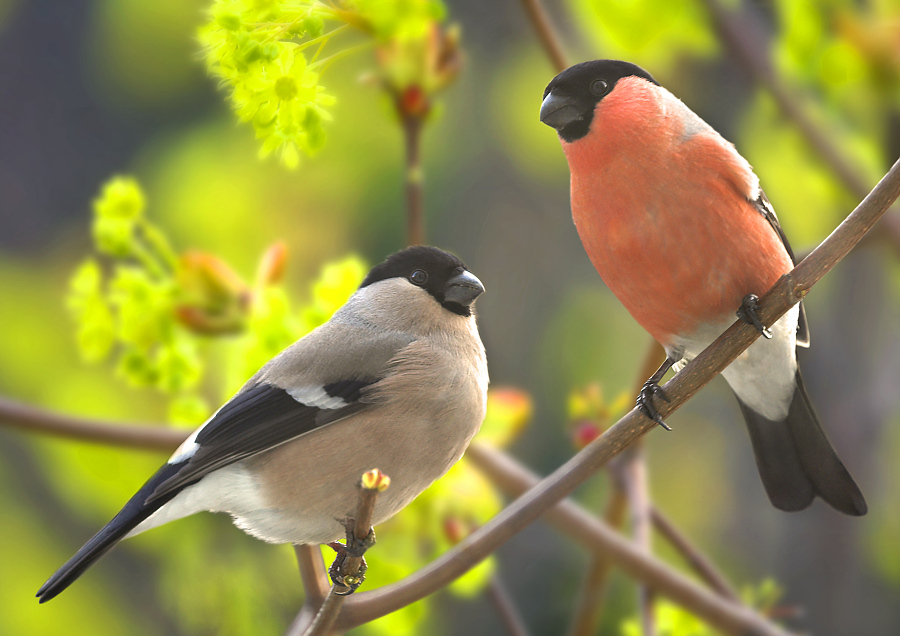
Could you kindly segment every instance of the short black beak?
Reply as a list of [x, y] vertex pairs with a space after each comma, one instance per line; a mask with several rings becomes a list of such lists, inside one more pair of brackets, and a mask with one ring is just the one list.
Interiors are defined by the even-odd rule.
[[471, 305], [479, 295], [485, 291], [481, 281], [469, 271], [465, 271], [447, 281], [445, 290], [444, 301], [458, 304], [467, 307]]
[[559, 131], [568, 124], [572, 122], [583, 118], [575, 98], [563, 95], [557, 95], [552, 91], [544, 98], [540, 112], [540, 120], [547, 125]]

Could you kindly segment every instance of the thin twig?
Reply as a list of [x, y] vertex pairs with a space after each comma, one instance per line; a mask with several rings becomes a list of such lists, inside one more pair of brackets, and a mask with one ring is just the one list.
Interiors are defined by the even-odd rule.
[[304, 604], [287, 631], [288, 634], [302, 634], [308, 629], [322, 605], [329, 591], [328, 579], [321, 551], [319, 546], [307, 545], [294, 545], [304, 591]]
[[[642, 440], [638, 440], [628, 451], [628, 455], [623, 470], [623, 484], [630, 511], [631, 527], [635, 545], [644, 551], [648, 555], [652, 553], [651, 508], [647, 476], [647, 470]], [[656, 632], [655, 626], [652, 589], [644, 582], [637, 582], [638, 612], [643, 636], [654, 636]]]
[[[363, 557], [354, 555], [344, 557], [340, 570], [341, 582], [335, 582], [332, 586], [314, 619], [302, 636], [324, 636], [331, 633], [342, 607], [354, 588], [344, 585], [343, 581], [352, 578], [361, 580], [361, 567], [363, 563]], [[376, 468], [364, 474], [359, 485], [359, 495], [356, 513], [353, 523], [352, 533], [358, 542], [364, 541], [370, 534], [375, 504], [378, 494], [389, 487], [390, 479]], [[301, 567], [305, 564], [301, 561]], [[348, 533], [348, 544], [350, 538]]]
[[[580, 588], [580, 594], [569, 631], [569, 636], [592, 636], [597, 633], [606, 592], [609, 573], [613, 564], [606, 552], [597, 551], [592, 554], [589, 567]], [[613, 488], [605, 508], [603, 516], [605, 524], [617, 532], [624, 524], [627, 501], [624, 492], [621, 488]], [[508, 495], [517, 496], [522, 493], [507, 493]]]
[[[590, 564], [584, 578], [569, 630], [569, 636], [593, 636], [597, 631], [602, 616], [603, 604], [611, 564], [607, 556], [600, 553], [592, 554]], [[612, 469], [612, 463], [611, 468], [613, 474], [612, 487], [603, 518], [610, 527], [619, 530], [624, 522], [626, 508], [628, 503], [622, 481], [618, 472]], [[660, 366], [666, 358], [666, 353], [654, 339], [650, 338], [649, 343], [636, 379], [633, 394], [637, 395], [644, 383]]]
[[424, 120], [421, 116], [413, 115], [402, 116], [402, 127], [404, 136], [406, 157], [405, 174], [405, 181], [407, 205], [407, 245], [424, 245], [426, 240], [424, 217], [423, 169], [421, 161], [421, 134]]
[[[509, 538], [534, 521], [556, 503], [560, 501], [625, 447], [654, 428], [655, 424], [634, 408], [600, 437], [459, 544], [432, 563], [398, 583], [358, 595], [342, 614], [338, 624], [348, 628], [384, 615], [427, 596], [473, 567]], [[898, 161], [865, 199], [811, 255], [776, 283], [761, 299], [758, 314], [763, 323], [770, 326], [791, 307], [857, 243], [900, 194], [900, 165]], [[630, 553], [620, 566], [634, 576], [651, 581], [654, 588], [719, 628], [731, 631], [757, 631], [764, 635], [784, 632], [758, 615], [710, 593], [683, 578], [675, 580], [662, 570], [649, 575], [644, 566], [651, 561], [636, 559]], [[759, 334], [752, 326], [737, 320], [731, 327], [664, 386], [670, 401], [656, 406], [663, 417], [670, 415], [756, 340]], [[589, 539], [597, 549], [605, 549], [593, 536]], [[599, 524], [597, 519], [588, 519], [584, 523]]]
[[515, 604], [508, 590], [496, 572], [490, 579], [488, 590], [488, 595], [491, 602], [498, 614], [507, 632], [511, 636], [529, 636], [529, 632], [522, 616]]
[[568, 67], [565, 55], [546, 12], [538, 0], [522, 0], [522, 4], [528, 18], [532, 24], [541, 43], [547, 55], [557, 72], [561, 71]]
[[736, 602], [741, 598], [724, 576], [708, 558], [693, 545], [657, 507], [651, 506], [651, 517], [653, 525], [662, 537], [666, 539], [685, 560], [691, 569], [714, 590], [722, 596]]

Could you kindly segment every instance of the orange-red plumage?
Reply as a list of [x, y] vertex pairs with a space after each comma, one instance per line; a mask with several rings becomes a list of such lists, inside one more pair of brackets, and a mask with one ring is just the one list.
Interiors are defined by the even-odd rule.
[[645, 329], [665, 346], [672, 345], [672, 335], [695, 332], [702, 322], [720, 321], [727, 316], [732, 316], [746, 294], [764, 292], [793, 265], [776, 232], [749, 200], [759, 194], [758, 181], [746, 161], [710, 127], [699, 128], [698, 119], [668, 92], [637, 78], [621, 79], [614, 92], [596, 106], [589, 136], [563, 145], [571, 170], [571, 201], [574, 221], [592, 263], [611, 290]]
[[[734, 321], [737, 309], [768, 338], [758, 340], [722, 372], [736, 394], [748, 428], [762, 482], [773, 505], [784, 510], [802, 510], [818, 495], [839, 511], [858, 516], [867, 510], [863, 496], [824, 435], [802, 383], [795, 352], [802, 313], [794, 306], [767, 331], [755, 316], [750, 294], [761, 295], [792, 267], [791, 250], [748, 162], [724, 139], [640, 67], [616, 60], [599, 60], [573, 66], [552, 79], [544, 94], [540, 120], [557, 130], [570, 167], [572, 216], [587, 253], [603, 280], [635, 318], [665, 347], [669, 361], [648, 383], [650, 388], [673, 363], [693, 358]], [[649, 417], [664, 425], [652, 402], [652, 388], [646, 389], [637, 402]]]

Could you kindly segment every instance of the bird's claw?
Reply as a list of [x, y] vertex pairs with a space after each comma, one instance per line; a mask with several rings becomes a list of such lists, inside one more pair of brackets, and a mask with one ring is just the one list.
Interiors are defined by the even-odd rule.
[[[365, 538], [361, 539], [356, 538], [354, 520], [348, 518], [343, 521], [346, 531], [346, 545], [336, 541], [326, 544], [336, 551], [337, 555], [329, 570], [329, 576], [334, 584], [348, 588], [345, 592], [334, 591], [336, 595], [351, 595], [364, 582], [367, 565], [363, 554], [376, 543], [375, 529], [371, 528]], [[344, 572], [346, 560], [351, 557], [361, 558], [358, 575], [345, 575]]]
[[658, 396], [666, 402], [670, 401], [664, 390], [659, 385], [656, 381], [648, 380], [642, 387], [636, 400], [636, 406], [650, 419], [666, 430], [671, 431], [672, 429], [665, 422], [653, 404], [653, 397]]
[[[365, 579], [365, 574], [367, 570], [367, 564], [364, 557], [360, 557], [361, 561], [357, 575], [344, 574], [343, 572], [346, 559], [351, 556], [346, 549], [338, 550], [338, 554], [329, 569], [329, 575], [333, 583], [337, 586], [347, 588], [346, 591], [341, 591], [335, 590], [335, 594], [341, 596], [346, 596], [352, 594], [361, 586]], [[334, 543], [329, 545], [334, 548]]]
[[759, 298], [754, 294], [749, 294], [742, 299], [741, 308], [735, 313], [739, 318], [746, 323], [754, 326], [757, 330], [764, 338], [769, 339], [773, 337], [772, 333], [760, 320], [757, 313], [759, 305]]

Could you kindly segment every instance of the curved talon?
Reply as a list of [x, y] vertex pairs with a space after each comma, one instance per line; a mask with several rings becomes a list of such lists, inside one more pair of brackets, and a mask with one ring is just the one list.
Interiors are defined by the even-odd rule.
[[672, 429], [665, 422], [653, 404], [653, 396], [658, 396], [664, 401], [669, 402], [670, 400], [662, 388], [658, 383], [652, 380], [648, 380], [642, 387], [636, 400], [636, 406], [650, 419], [666, 430], [671, 431]]
[[347, 596], [355, 592], [362, 584], [365, 580], [365, 574], [367, 570], [367, 564], [363, 556], [357, 576], [341, 574], [344, 559], [349, 556], [346, 552], [337, 558], [329, 570], [329, 575], [332, 581], [335, 585], [347, 588], [345, 592], [335, 590], [335, 595], [342, 596]]
[[771, 339], [773, 336], [772, 332], [761, 322], [757, 314], [759, 306], [759, 298], [754, 294], [749, 294], [742, 299], [741, 308], [735, 313], [742, 321], [755, 327], [762, 336], [767, 339]]

